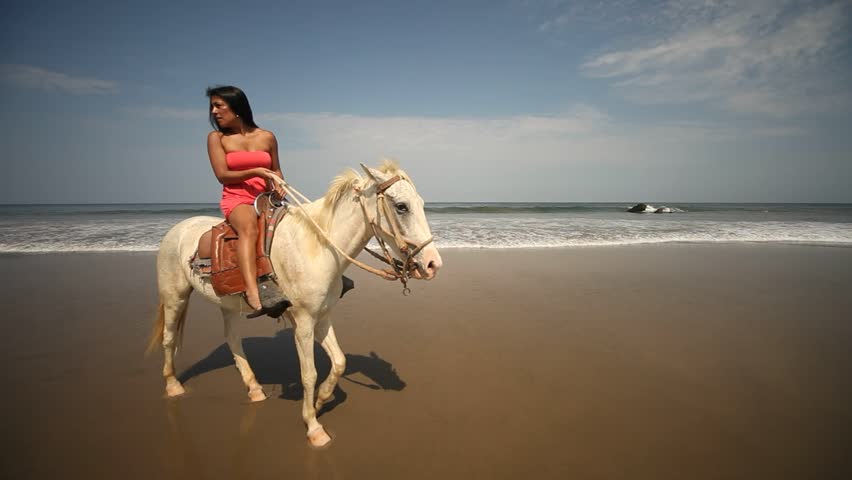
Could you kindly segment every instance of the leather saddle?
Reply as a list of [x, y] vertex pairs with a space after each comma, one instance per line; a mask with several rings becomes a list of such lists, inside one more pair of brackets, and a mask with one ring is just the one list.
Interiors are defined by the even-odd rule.
[[[242, 274], [237, 262], [237, 243], [238, 235], [231, 225], [225, 222], [212, 227], [211, 246], [212, 251], [211, 264], [211, 280], [213, 288], [217, 295], [226, 295], [244, 292], [246, 288]], [[262, 245], [262, 236], [258, 236], [256, 261], [258, 277], [273, 273], [272, 267], [268, 255], [264, 253]]]
[[[230, 295], [244, 292], [246, 288], [237, 258], [237, 244], [238, 234], [227, 221], [223, 221], [200, 237], [198, 250], [190, 262], [194, 270], [205, 276], [209, 274], [216, 295]], [[257, 277], [269, 275], [274, 279], [275, 275], [269, 256], [272, 240], [276, 226], [286, 213], [286, 207], [276, 207], [270, 204], [267, 195], [258, 200], [257, 206], [261, 213], [258, 217], [258, 238], [256, 246], [256, 261]], [[209, 250], [209, 263], [205, 258]]]

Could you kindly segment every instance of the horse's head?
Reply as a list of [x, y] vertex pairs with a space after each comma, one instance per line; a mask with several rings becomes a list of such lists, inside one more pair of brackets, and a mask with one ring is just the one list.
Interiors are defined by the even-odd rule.
[[375, 189], [377, 211], [382, 212], [376, 216], [376, 222], [379, 227], [378, 234], [385, 243], [389, 245], [395, 257], [404, 261], [410, 254], [415, 267], [414, 277], [429, 280], [435, 277], [442, 264], [442, 259], [432, 240], [431, 231], [425, 215], [424, 202], [417, 192], [413, 183], [406, 173], [398, 168], [395, 163], [386, 161], [381, 169], [374, 169], [361, 165], [371, 181], [364, 189], [366, 194], [369, 190]]

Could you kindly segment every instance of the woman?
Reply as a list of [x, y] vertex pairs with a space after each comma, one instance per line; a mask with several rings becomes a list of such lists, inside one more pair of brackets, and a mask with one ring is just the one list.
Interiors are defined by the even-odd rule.
[[209, 99], [209, 120], [214, 129], [208, 136], [207, 146], [209, 158], [215, 175], [224, 186], [220, 206], [226, 219], [238, 233], [237, 256], [246, 287], [246, 301], [253, 310], [248, 316], [253, 317], [283, 311], [285, 299], [279, 295], [265, 296], [262, 303], [259, 295], [256, 274], [257, 214], [253, 206], [256, 196], [269, 189], [275, 189], [279, 196], [283, 198], [282, 188], [273, 181], [274, 177], [283, 178], [279, 166], [277, 141], [273, 133], [258, 127], [254, 122], [252, 111], [247, 98], [243, 91], [233, 86], [222, 86], [207, 89], [206, 94]]

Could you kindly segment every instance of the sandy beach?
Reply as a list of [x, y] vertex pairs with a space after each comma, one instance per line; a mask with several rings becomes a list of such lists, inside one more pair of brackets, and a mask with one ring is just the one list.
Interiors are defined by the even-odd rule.
[[[183, 346], [176, 363], [188, 394], [174, 401], [164, 398], [161, 352], [142, 356], [157, 302], [154, 253], [0, 255], [4, 333], [2, 395], [3, 478], [240, 478], [481, 478], [722, 479], [840, 478], [852, 472], [852, 248], [774, 245], [659, 245], [536, 250], [444, 250], [444, 267], [436, 281], [412, 283], [412, 295], [403, 298], [399, 285], [375, 279], [352, 267], [348, 271], [358, 285], [337, 307], [334, 326], [349, 363], [334, 404], [320, 419], [335, 439], [327, 450], [310, 449], [301, 420], [301, 388], [291, 330], [269, 318], [241, 321], [245, 350], [270, 399], [250, 405], [223, 336], [218, 310], [196, 297], [191, 303]], [[317, 347], [321, 379], [328, 372], [329, 361]]]

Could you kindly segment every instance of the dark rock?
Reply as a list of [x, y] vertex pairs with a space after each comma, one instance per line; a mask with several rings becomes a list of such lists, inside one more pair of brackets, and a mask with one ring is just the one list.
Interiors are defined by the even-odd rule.
[[643, 203], [639, 203], [629, 209], [628, 208], [628, 212], [633, 213], [644, 213], [648, 207], [647, 204]]

